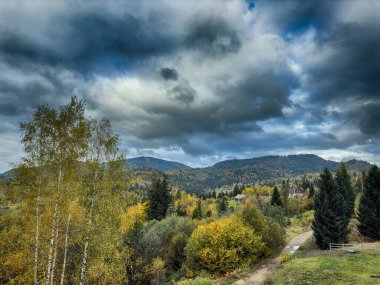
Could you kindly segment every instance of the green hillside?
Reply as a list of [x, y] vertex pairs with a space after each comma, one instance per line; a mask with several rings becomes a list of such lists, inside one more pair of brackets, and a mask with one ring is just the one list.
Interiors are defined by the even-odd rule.
[[[327, 160], [312, 154], [303, 154], [301, 155], [277, 156], [267, 156], [249, 159], [235, 160], [228, 160], [217, 163], [211, 167], [190, 169], [186, 170], [172, 171], [168, 172], [171, 183], [177, 187], [193, 193], [200, 193], [207, 189], [213, 189], [225, 185], [231, 185], [235, 183], [242, 183], [246, 184], [253, 183], [260, 181], [279, 179], [303, 175], [309, 173], [315, 173], [319, 172], [326, 167], [334, 171], [340, 163]], [[360, 172], [368, 169], [370, 164], [363, 161], [351, 160], [346, 162], [348, 168], [352, 171]]]

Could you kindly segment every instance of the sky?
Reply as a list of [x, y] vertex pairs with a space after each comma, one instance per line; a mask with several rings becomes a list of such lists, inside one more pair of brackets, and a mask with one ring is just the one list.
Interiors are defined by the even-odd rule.
[[224, 159], [304, 153], [313, 153], [328, 159], [343, 161], [355, 158], [380, 164], [380, 1], [371, 0], [337, 1], [312, 0], [304, 1], [239, 0], [223, 1], [70, 1], [0, 1], [0, 173], [22, 158], [23, 152], [20, 137], [19, 122], [30, 120], [37, 107], [44, 103], [56, 108], [69, 102], [70, 95], [86, 100], [86, 114], [92, 118], [108, 118], [121, 140], [120, 150], [126, 157], [149, 156], [178, 161], [193, 166], [207, 166]]

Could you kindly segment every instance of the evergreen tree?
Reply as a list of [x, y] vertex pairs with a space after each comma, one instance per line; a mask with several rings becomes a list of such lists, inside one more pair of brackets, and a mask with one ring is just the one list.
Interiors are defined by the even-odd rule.
[[171, 197], [166, 175], [161, 179], [160, 177], [156, 177], [153, 181], [148, 191], [148, 200], [149, 204], [148, 211], [148, 218], [151, 219], [162, 220], [166, 215], [168, 210], [171, 203]]
[[284, 208], [286, 214], [288, 214], [288, 201], [290, 188], [289, 184], [289, 180], [285, 181], [284, 179], [282, 182], [281, 190], [281, 194]]
[[315, 196], [314, 211], [315, 209], [314, 220], [312, 226], [316, 243], [321, 249], [326, 249], [329, 247], [329, 243], [344, 243], [348, 234], [346, 219], [346, 209], [344, 203], [344, 199], [341, 193], [337, 189], [336, 184], [330, 171], [326, 168], [321, 174], [319, 185], [320, 189], [318, 193]]
[[192, 219], [200, 219], [198, 220], [202, 219], [202, 215], [201, 200], [199, 200], [198, 199], [197, 204], [196, 208], [193, 211], [192, 215]]
[[281, 196], [277, 187], [276, 185], [273, 190], [273, 192], [271, 200], [271, 205], [275, 205], [282, 206], [283, 204], [281, 198]]
[[346, 167], [344, 163], [341, 163], [337, 171], [335, 179], [337, 187], [337, 189], [342, 195], [343, 196], [346, 209], [346, 216], [347, 220], [346, 223], [348, 224], [354, 212], [355, 196], [351, 182], [351, 179], [349, 175]]
[[218, 200], [218, 205], [219, 213], [223, 213], [223, 212], [227, 211], [228, 206], [228, 202], [226, 198], [227, 197], [223, 197]]
[[239, 194], [240, 190], [237, 184], [235, 184], [233, 191], [233, 197], [237, 196]]
[[363, 193], [360, 200], [358, 219], [359, 221], [358, 229], [362, 235], [375, 239], [380, 239], [380, 169], [376, 166], [372, 166], [369, 171], [365, 179]]
[[308, 198], [310, 198], [314, 197], [315, 191], [314, 185], [311, 181], [308, 195]]

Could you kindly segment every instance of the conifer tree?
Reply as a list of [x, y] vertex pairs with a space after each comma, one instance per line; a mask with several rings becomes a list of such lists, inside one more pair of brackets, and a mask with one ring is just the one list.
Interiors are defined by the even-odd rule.
[[281, 190], [281, 194], [284, 208], [286, 214], [288, 214], [288, 201], [290, 188], [289, 184], [289, 180], [285, 181], [284, 179], [282, 182]]
[[312, 226], [316, 243], [321, 249], [326, 249], [329, 247], [329, 243], [345, 243], [348, 232], [346, 220], [346, 209], [344, 203], [344, 199], [341, 193], [337, 189], [336, 184], [330, 171], [326, 167], [321, 174], [319, 186], [320, 188], [319, 192], [315, 195], [314, 214], [314, 220]]
[[372, 166], [369, 171], [365, 179], [363, 193], [360, 200], [358, 219], [359, 221], [358, 229], [362, 235], [375, 239], [380, 240], [380, 169], [376, 166]]
[[271, 205], [275, 205], [282, 206], [283, 204], [281, 198], [281, 196], [277, 187], [276, 185], [273, 190], [273, 192], [271, 200]]
[[192, 219], [202, 219], [202, 215], [201, 200], [199, 200], [198, 199], [197, 204], [196, 208], [193, 211], [192, 215]]
[[314, 197], [315, 191], [314, 185], [311, 181], [308, 195], [308, 198], [310, 198]]
[[148, 199], [149, 203], [148, 212], [148, 218], [152, 220], [153, 219], [159, 220], [164, 219], [167, 213], [171, 200], [170, 190], [168, 184], [166, 175], [161, 179], [160, 177], [156, 177], [153, 181], [148, 191]]
[[337, 187], [337, 189], [342, 195], [344, 199], [344, 203], [346, 208], [346, 216], [347, 220], [346, 223], [348, 224], [354, 212], [355, 195], [353, 189], [350, 176], [344, 163], [341, 163], [337, 171], [335, 179]]

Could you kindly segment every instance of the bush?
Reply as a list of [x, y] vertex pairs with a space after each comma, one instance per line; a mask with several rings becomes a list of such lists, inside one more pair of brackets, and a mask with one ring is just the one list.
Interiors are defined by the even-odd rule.
[[157, 222], [153, 222], [151, 226], [147, 225], [148, 228], [144, 234], [141, 241], [145, 257], [152, 261], [156, 257], [162, 257], [167, 267], [170, 269], [176, 270], [180, 268], [185, 259], [184, 252], [184, 248], [194, 228], [194, 227], [190, 219], [185, 217], [169, 217]]
[[275, 250], [285, 244], [285, 231], [283, 227], [273, 219], [265, 216], [261, 213], [261, 211], [251, 204], [245, 204], [240, 215], [244, 222], [255, 230], [262, 238], [266, 246], [265, 254], [268, 255], [272, 254]]
[[185, 249], [188, 265], [191, 268], [195, 270], [205, 269], [211, 272], [218, 272], [223, 273], [231, 271], [244, 264], [250, 264], [256, 261], [259, 256], [263, 254], [265, 246], [260, 237], [253, 229], [245, 225], [242, 220], [235, 216], [229, 216], [208, 224], [199, 226], [192, 234]]
[[291, 260], [293, 257], [290, 253], [287, 253], [280, 256], [280, 263], [282, 264]]
[[283, 210], [280, 206], [274, 205], [266, 205], [263, 209], [263, 211], [264, 215], [271, 218], [281, 225], [282, 226], [286, 226], [286, 223], [285, 214]]

